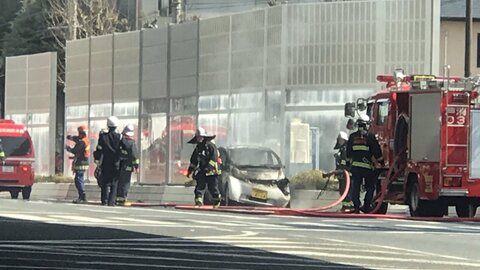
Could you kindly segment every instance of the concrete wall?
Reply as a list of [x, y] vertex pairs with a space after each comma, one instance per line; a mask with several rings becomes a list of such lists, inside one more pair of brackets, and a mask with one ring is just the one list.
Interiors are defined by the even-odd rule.
[[25, 124], [29, 130], [34, 144], [36, 156], [35, 159], [35, 170], [38, 175], [51, 175], [55, 174], [55, 153], [56, 123], [56, 96], [57, 56], [56, 52], [43, 53], [30, 55], [10, 57], [6, 58], [5, 109], [6, 118], [12, 119], [17, 122]]

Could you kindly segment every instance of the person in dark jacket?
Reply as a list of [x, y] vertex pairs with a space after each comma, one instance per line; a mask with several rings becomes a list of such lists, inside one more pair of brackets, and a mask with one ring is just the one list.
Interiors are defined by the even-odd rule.
[[[372, 202], [377, 181], [377, 174], [375, 173], [375, 169], [380, 167], [383, 162], [383, 158], [381, 149], [375, 135], [369, 132], [367, 126], [369, 119], [367, 115], [362, 115], [357, 121], [358, 130], [350, 135], [347, 145], [347, 158], [351, 159], [352, 187], [352, 199], [354, 206], [354, 212], [357, 213], [361, 212], [368, 213], [372, 207]], [[363, 206], [360, 206], [360, 189], [363, 182], [366, 190]]]
[[86, 170], [87, 172], [89, 165], [90, 147], [90, 143], [87, 136], [86, 127], [84, 126], [80, 126], [77, 128], [78, 136], [67, 135], [67, 139], [75, 142], [74, 147], [66, 146], [66, 150], [74, 155], [72, 165], [72, 169], [75, 175], [74, 180], [76, 188], [78, 192], [79, 197], [72, 202], [75, 203], [87, 203], [84, 179]]
[[221, 172], [219, 168], [219, 153], [217, 147], [212, 141], [215, 137], [215, 135], [211, 136], [208, 135], [203, 128], [198, 128], [194, 137], [187, 143], [196, 144], [196, 146], [191, 156], [187, 176], [193, 175], [193, 179], [196, 180], [196, 186], [194, 191], [195, 197], [194, 201], [196, 206], [203, 206], [203, 201], [204, 191], [207, 185], [213, 200], [213, 207], [219, 207], [221, 199], [218, 185]]
[[121, 135], [116, 130], [119, 122], [117, 117], [111, 115], [107, 120], [108, 131], [100, 131], [98, 142], [94, 155], [95, 162], [101, 169], [101, 201], [102, 205], [115, 206], [117, 188], [119, 179], [120, 161], [120, 147]]
[[[346, 132], [342, 131], [338, 134], [334, 150], [338, 151], [334, 154], [335, 162], [335, 171], [328, 174], [324, 174], [324, 177], [328, 177], [333, 174], [337, 175], [338, 180], [339, 184], [339, 192], [342, 196], [346, 188], [346, 180], [344, 170], [350, 172], [350, 163], [347, 157], [347, 146], [348, 136]], [[339, 210], [342, 212], [353, 212], [353, 204], [351, 200], [351, 188], [348, 189], [346, 196], [342, 202], [342, 208]]]
[[138, 173], [139, 161], [137, 151], [137, 147], [134, 138], [134, 129], [133, 125], [129, 124], [124, 129], [122, 133], [122, 138], [120, 144], [120, 171], [118, 188], [117, 192], [117, 196], [116, 205], [127, 205], [127, 197], [130, 185], [131, 178], [132, 172]]

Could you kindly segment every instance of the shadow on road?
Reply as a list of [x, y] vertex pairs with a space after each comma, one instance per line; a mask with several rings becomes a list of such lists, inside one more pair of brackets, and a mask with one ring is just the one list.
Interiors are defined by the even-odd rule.
[[202, 242], [202, 241], [141, 233], [118, 229], [41, 223], [0, 217], [0, 269], [126, 269], [130, 270], [157, 269], [187, 269], [204, 270], [220, 269], [224, 270], [243, 269], [263, 270], [276, 269], [367, 269], [345, 264], [336, 264], [325, 261], [249, 248], [245, 248], [224, 244]]

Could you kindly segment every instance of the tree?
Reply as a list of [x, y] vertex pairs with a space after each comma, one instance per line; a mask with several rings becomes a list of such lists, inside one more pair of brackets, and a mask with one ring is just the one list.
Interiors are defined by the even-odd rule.
[[[67, 40], [72, 40], [115, 33], [129, 31], [128, 20], [124, 18], [120, 18], [117, 8], [117, 0], [44, 0], [47, 4], [46, 20], [48, 28], [56, 43], [55, 45], [60, 51], [64, 52]], [[65, 68], [64, 63], [64, 59], [59, 57], [59, 80], [63, 85]]]

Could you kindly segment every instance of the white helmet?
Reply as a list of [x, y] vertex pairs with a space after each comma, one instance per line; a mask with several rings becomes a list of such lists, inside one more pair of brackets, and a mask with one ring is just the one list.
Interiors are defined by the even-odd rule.
[[126, 136], [133, 137], [134, 135], [134, 126], [131, 124], [127, 124], [124, 128], [122, 134]]
[[347, 133], [343, 131], [340, 131], [337, 137], [337, 139], [343, 139], [348, 141], [349, 138]]
[[108, 116], [107, 123], [107, 127], [111, 128], [116, 127], [118, 126], [118, 122], [119, 122], [118, 118], [115, 116], [110, 116], [109, 118]]

